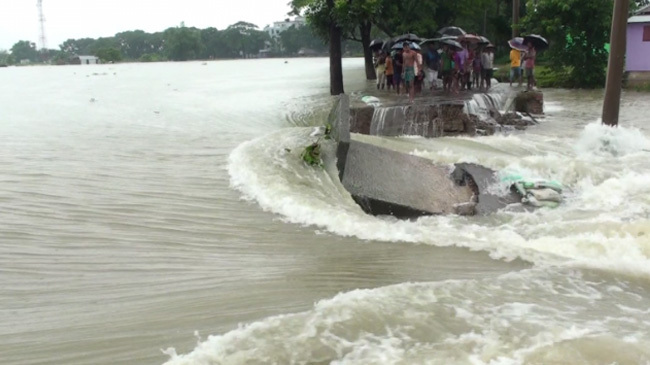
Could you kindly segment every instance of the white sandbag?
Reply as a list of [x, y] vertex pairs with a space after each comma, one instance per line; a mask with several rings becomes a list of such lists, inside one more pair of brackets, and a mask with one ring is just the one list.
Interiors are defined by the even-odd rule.
[[527, 191], [535, 197], [535, 199], [539, 201], [543, 201], [562, 202], [562, 196], [556, 191], [552, 189], [548, 188], [542, 189], [531, 189]]

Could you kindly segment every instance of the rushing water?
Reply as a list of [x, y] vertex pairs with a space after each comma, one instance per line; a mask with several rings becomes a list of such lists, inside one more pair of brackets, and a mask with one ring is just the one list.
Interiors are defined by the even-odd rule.
[[[478, 162], [501, 172], [562, 181], [568, 188], [566, 201], [560, 208], [529, 213], [502, 212], [486, 218], [428, 217], [413, 222], [365, 216], [337, 181], [329, 160], [327, 170], [308, 168], [299, 161], [300, 148], [313, 140], [311, 126], [322, 124], [329, 112], [328, 63], [326, 59], [221, 62], [6, 68], [0, 74], [0, 364], [408, 364], [650, 364], [650, 136], [649, 99], [646, 94], [624, 94], [620, 129], [612, 130], [598, 125], [601, 91], [546, 91], [548, 117], [525, 133], [479, 138], [357, 138], [431, 159], [437, 163]], [[373, 87], [364, 81], [361, 60], [346, 60], [346, 89], [357, 97]]]

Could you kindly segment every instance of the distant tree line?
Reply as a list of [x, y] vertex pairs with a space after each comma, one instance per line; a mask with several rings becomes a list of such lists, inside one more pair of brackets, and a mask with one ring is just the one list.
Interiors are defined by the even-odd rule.
[[[46, 62], [63, 64], [68, 62], [74, 55], [95, 55], [104, 62], [137, 61], [142, 62], [248, 58], [257, 57], [261, 49], [269, 49], [272, 56], [294, 56], [302, 49], [308, 49], [317, 54], [324, 54], [328, 51], [326, 45], [310, 27], [292, 27], [280, 33], [279, 37], [273, 38], [266, 32], [259, 29], [256, 25], [241, 21], [221, 30], [212, 27], [204, 29], [187, 27], [182, 23], [177, 27], [171, 27], [161, 32], [149, 33], [139, 30], [121, 32], [112, 37], [69, 39], [62, 43], [58, 49], [38, 50], [35, 43], [23, 40], [13, 45], [9, 52], [0, 50], [0, 64], [15, 64], [27, 59], [30, 63]], [[346, 45], [347, 54], [359, 54], [362, 50], [361, 46], [351, 43]]]

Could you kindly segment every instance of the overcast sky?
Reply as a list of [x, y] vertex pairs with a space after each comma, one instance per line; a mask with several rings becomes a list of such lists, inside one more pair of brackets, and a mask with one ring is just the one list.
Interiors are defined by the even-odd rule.
[[[287, 4], [289, 0], [68, 0], [43, 0], [43, 7], [46, 20], [45, 26], [48, 48], [58, 49], [60, 44], [70, 38], [78, 38], [89, 37], [93, 38], [112, 36], [118, 32], [139, 29], [148, 32], [161, 31], [172, 26], [177, 26], [184, 21], [186, 25], [201, 28], [214, 27], [222, 29], [241, 20], [251, 22], [262, 28], [268, 24], [285, 19], [290, 9]], [[0, 49], [10, 49], [13, 44], [20, 40], [30, 40], [39, 44], [39, 29], [37, 0], [0, 0]]]

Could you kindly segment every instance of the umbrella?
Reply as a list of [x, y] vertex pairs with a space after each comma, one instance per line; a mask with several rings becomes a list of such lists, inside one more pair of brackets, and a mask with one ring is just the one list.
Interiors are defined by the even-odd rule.
[[383, 47], [384, 43], [384, 41], [380, 39], [375, 39], [370, 43], [369, 48], [372, 50], [379, 50]]
[[467, 34], [464, 30], [458, 27], [453, 26], [449, 26], [441, 29], [437, 31], [437, 35], [438, 34], [442, 36], [459, 36]]
[[417, 35], [409, 33], [395, 37], [393, 40], [395, 42], [402, 42], [404, 41], [419, 42], [423, 40], [417, 36]]
[[527, 51], [527, 47], [524, 44], [524, 39], [521, 37], [516, 37], [508, 41], [509, 46], [513, 49], [521, 51]]
[[412, 50], [413, 49], [417, 50], [421, 50], [421, 48], [417, 43], [411, 42], [397, 42], [390, 48], [393, 50], [399, 50], [403, 49], [404, 43], [410, 44], [409, 45]]
[[437, 38], [433, 38], [427, 39], [419, 43], [421, 47], [426, 46], [430, 44], [432, 44], [437, 47], [439, 47], [443, 40], [451, 40], [456, 41], [458, 37], [452, 36], [447, 36], [445, 37]]
[[528, 35], [523, 38], [523, 44], [526, 45], [531, 42], [533, 46], [536, 50], [542, 50], [548, 48], [549, 45], [547, 40], [541, 36], [534, 34], [530, 34], [532, 35]]
[[479, 44], [480, 44], [484, 45], [489, 44], [491, 43], [489, 39], [483, 36], [479, 36], [480, 40]]
[[443, 44], [443, 45], [447, 45], [451, 47], [457, 48], [458, 50], [462, 50], [463, 48], [463, 47], [460, 43], [455, 40], [449, 39], [444, 39], [439, 42]]
[[485, 43], [484, 42], [483, 37], [472, 34], [465, 34], [458, 37], [458, 41], [461, 42], [467, 42], [471, 44]]

